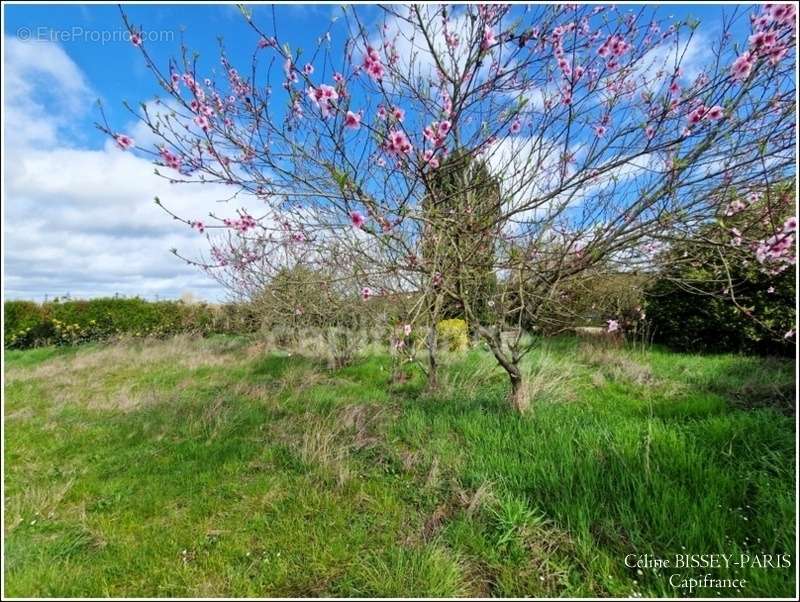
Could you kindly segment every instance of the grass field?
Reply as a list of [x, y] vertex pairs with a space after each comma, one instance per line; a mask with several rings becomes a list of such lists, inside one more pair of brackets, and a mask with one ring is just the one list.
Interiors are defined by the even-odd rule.
[[667, 582], [672, 571], [626, 568], [625, 555], [649, 553], [662, 558], [678, 553], [791, 553], [792, 569], [691, 569], [685, 576], [745, 577], [746, 588], [693, 591], [702, 596], [791, 596], [794, 592], [795, 527], [794, 362], [736, 356], [690, 356], [653, 349], [645, 353], [592, 347], [568, 339], [549, 342], [531, 357], [533, 403], [530, 415], [518, 417], [505, 406], [505, 380], [484, 350], [448, 359], [440, 393], [425, 394], [419, 375], [392, 389], [388, 385], [389, 357], [374, 352], [347, 368], [331, 372], [312, 357], [265, 351], [252, 341], [231, 338], [181, 339], [5, 353], [5, 592], [11, 596], [580, 596], [683, 595]]

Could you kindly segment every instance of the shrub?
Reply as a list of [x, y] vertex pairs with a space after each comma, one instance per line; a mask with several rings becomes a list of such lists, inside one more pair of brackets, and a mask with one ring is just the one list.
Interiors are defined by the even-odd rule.
[[467, 325], [463, 319], [454, 318], [443, 320], [438, 322], [436, 327], [439, 340], [441, 344], [445, 345], [449, 351], [465, 351], [468, 347], [469, 341]]
[[[776, 185], [755, 198], [745, 197], [735, 189], [729, 192], [731, 203], [738, 200], [744, 208], [734, 213], [721, 213], [716, 221], [701, 228], [695, 237], [673, 245], [663, 253], [661, 259], [664, 266], [649, 291], [646, 310], [654, 328], [656, 341], [681, 350], [704, 351], [737, 351], [764, 354], [794, 354], [795, 337], [784, 338], [784, 333], [795, 328], [795, 309], [796, 295], [794, 270], [762, 264], [747, 244], [731, 244], [731, 238], [736, 231], [750, 241], [767, 239], [775, 234], [776, 226], [797, 213], [793, 182], [787, 181]], [[792, 240], [791, 257], [797, 254]]]
[[743, 352], [767, 355], [791, 355], [794, 351], [794, 341], [777, 339], [774, 332], [780, 333], [794, 323], [794, 273], [788, 271], [776, 278], [765, 277], [754, 269], [742, 270], [736, 297], [753, 309], [752, 313], [759, 317], [758, 321], [749, 317], [727, 298], [716, 296], [700, 297], [687, 291], [667, 277], [659, 281], [651, 288], [646, 310], [655, 330], [655, 341], [675, 349], [702, 352]]
[[52, 344], [61, 345], [103, 340], [120, 335], [164, 337], [180, 333], [194, 333], [202, 335], [217, 333], [252, 332], [251, 324], [252, 316], [235, 306], [219, 306], [171, 301], [150, 302], [139, 298], [99, 298], [88, 300], [57, 300], [40, 304], [28, 301], [7, 301], [4, 305], [5, 347], [20, 349]]

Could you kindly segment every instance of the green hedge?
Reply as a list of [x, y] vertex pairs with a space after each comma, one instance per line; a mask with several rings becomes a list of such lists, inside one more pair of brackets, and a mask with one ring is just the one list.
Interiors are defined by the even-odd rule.
[[748, 270], [738, 269], [736, 293], [738, 301], [749, 308], [756, 319], [749, 317], [724, 296], [701, 296], [690, 293], [669, 278], [659, 279], [649, 291], [646, 311], [655, 335], [655, 341], [677, 350], [699, 352], [742, 352], [763, 355], [792, 356], [795, 349], [794, 339], [783, 339], [781, 334], [792, 328], [795, 322], [795, 293], [794, 270], [788, 270], [777, 277], [768, 277], [753, 269]]
[[4, 345], [8, 348], [26, 348], [55, 344], [74, 344], [87, 341], [102, 340], [117, 336], [167, 336], [187, 332], [200, 334], [252, 332], [255, 317], [243, 306], [229, 305], [188, 304], [178, 301], [161, 301], [153, 302], [138, 298], [100, 298], [88, 300], [53, 301], [40, 304], [29, 301], [5, 301], [4, 306]]
[[743, 352], [770, 355], [794, 355], [796, 336], [784, 338], [784, 334], [796, 327], [796, 304], [795, 269], [788, 269], [777, 275], [767, 273], [756, 260], [754, 252], [746, 244], [739, 247], [730, 245], [734, 230], [744, 233], [746, 240], [761, 240], [772, 236], [788, 216], [797, 215], [793, 180], [775, 185], [752, 202], [750, 198], [735, 190], [729, 191], [726, 203], [741, 199], [746, 209], [731, 215], [721, 209], [717, 220], [702, 227], [696, 237], [674, 244], [662, 254], [663, 267], [658, 278], [648, 291], [646, 311], [655, 333], [655, 340], [676, 349], [704, 352]]

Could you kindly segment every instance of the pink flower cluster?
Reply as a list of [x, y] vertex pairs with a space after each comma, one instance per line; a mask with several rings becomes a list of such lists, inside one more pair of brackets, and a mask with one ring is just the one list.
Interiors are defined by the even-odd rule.
[[391, 154], [400, 156], [409, 154], [412, 150], [412, 146], [407, 136], [402, 130], [397, 129], [389, 131], [384, 146], [385, 150]]
[[317, 88], [310, 86], [307, 91], [308, 96], [311, 100], [320, 110], [323, 117], [328, 117], [334, 102], [339, 98], [339, 95], [334, 87], [324, 84], [322, 84]]
[[167, 149], [163, 147], [160, 151], [160, 155], [163, 163], [166, 166], [176, 170], [180, 170], [182, 163], [180, 157], [174, 154]]
[[727, 216], [732, 216], [737, 214], [746, 209], [747, 205], [742, 201], [738, 199], [735, 199], [728, 205], [724, 213]]
[[487, 25], [484, 27], [484, 31], [481, 43], [481, 49], [485, 51], [492, 47], [497, 43], [497, 39], [493, 30], [491, 26]]
[[354, 113], [348, 110], [345, 116], [344, 125], [346, 128], [355, 130], [359, 129], [361, 120], [361, 113]]
[[551, 33], [550, 40], [553, 46], [554, 55], [557, 61], [563, 77], [568, 80], [572, 79], [575, 80], [579, 79], [584, 73], [584, 68], [580, 65], [573, 67], [571, 62], [565, 56], [562, 40], [563, 35], [567, 32], [574, 31], [576, 26], [574, 22], [564, 26], [556, 26]]
[[695, 125], [707, 119], [714, 121], [721, 120], [724, 116], [724, 109], [719, 104], [709, 108], [701, 104], [691, 111], [688, 116], [688, 120], [691, 125]]
[[739, 81], [746, 80], [750, 74], [756, 57], [750, 51], [746, 51], [737, 57], [731, 66], [731, 74], [734, 79]]
[[133, 147], [135, 143], [133, 139], [129, 136], [124, 134], [119, 134], [114, 138], [119, 148], [123, 150], [128, 150]]
[[236, 230], [243, 233], [257, 226], [257, 221], [251, 216], [245, 213], [238, 219], [227, 218], [223, 220], [225, 226]]
[[366, 221], [363, 215], [358, 211], [350, 211], [350, 218], [352, 225], [356, 228], [361, 229]]
[[790, 217], [785, 222], [781, 231], [770, 237], [765, 240], [759, 242], [756, 249], [756, 260], [763, 265], [770, 267], [770, 273], [776, 274], [781, 272], [795, 263], [796, 258], [792, 252], [797, 226], [797, 217]]
[[621, 35], [612, 35], [598, 48], [597, 52], [599, 56], [605, 59], [609, 59], [606, 65], [610, 68], [613, 68], [617, 66], [617, 59], [629, 51], [631, 46]]
[[435, 156], [435, 151], [431, 149], [426, 149], [423, 154], [423, 162], [429, 165], [433, 169], [437, 169], [440, 164], [438, 157]]
[[761, 15], [752, 18], [755, 31], [749, 38], [749, 49], [737, 57], [731, 65], [731, 74], [734, 79], [741, 81], [748, 78], [756, 61], [760, 58], [767, 58], [772, 65], [777, 65], [786, 55], [792, 42], [788, 41], [781, 42], [780, 35], [783, 29], [791, 29], [794, 37], [793, 31], [796, 25], [796, 6], [792, 4], [765, 4]]
[[385, 71], [378, 51], [368, 45], [364, 59], [363, 66], [367, 73], [371, 76], [373, 80], [380, 82], [383, 78]]
[[430, 125], [425, 127], [423, 130], [423, 137], [436, 146], [443, 146], [447, 137], [452, 127], [450, 120], [444, 120], [439, 122], [434, 122]]

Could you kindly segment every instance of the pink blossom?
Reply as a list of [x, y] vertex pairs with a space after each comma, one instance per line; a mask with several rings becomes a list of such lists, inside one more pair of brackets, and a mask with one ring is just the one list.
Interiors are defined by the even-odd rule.
[[797, 218], [793, 216], [788, 218], [785, 222], [783, 227], [783, 231], [787, 233], [795, 232], [797, 228]]
[[445, 137], [449, 132], [451, 128], [451, 122], [448, 120], [444, 120], [439, 123], [437, 128], [439, 137]]
[[166, 166], [176, 170], [180, 170], [182, 163], [180, 157], [172, 153], [166, 148], [161, 148], [160, 153], [163, 162]]
[[434, 155], [434, 151], [430, 149], [426, 149], [423, 154], [423, 161], [429, 165], [433, 169], [437, 169], [439, 166], [439, 162], [438, 158]]
[[258, 47], [264, 49], [262, 48], [272, 47], [276, 46], [277, 42], [274, 37], [267, 38], [265, 37], [261, 37], [258, 43]]
[[489, 25], [486, 25], [484, 29], [483, 38], [482, 37], [481, 48], [483, 50], [487, 50], [497, 42], [495, 35], [492, 29]]
[[718, 120], [723, 118], [724, 112], [723, 108], [719, 105], [715, 105], [709, 109], [705, 114], [705, 117], [714, 120]]
[[412, 327], [411, 324], [405, 324], [403, 328], [403, 332], [406, 337], [410, 335], [412, 331]]
[[377, 50], [374, 49], [370, 46], [368, 46], [366, 56], [365, 54], [363, 65], [368, 74], [376, 81], [381, 81], [384, 74], [384, 68], [381, 62], [380, 55]]
[[733, 78], [740, 81], [747, 79], [751, 72], [753, 65], [753, 58], [751, 53], [746, 51], [738, 57], [733, 63], [731, 67], [731, 74]]
[[365, 222], [365, 218], [360, 212], [356, 211], [350, 211], [350, 218], [352, 225], [356, 228], [362, 228]]
[[777, 266], [777, 270], [780, 271], [789, 265], [794, 264], [794, 258], [791, 252], [792, 247], [794, 243], [794, 234], [791, 232], [781, 232], [759, 243], [756, 249], [756, 258], [759, 263]]
[[775, 293], [775, 289], [774, 286], [769, 286], [766, 292], [769, 294], [773, 294]]
[[405, 116], [405, 112], [403, 109], [398, 107], [394, 107], [392, 111], [393, 118], [397, 120], [397, 121], [402, 122]]
[[618, 331], [620, 327], [619, 323], [617, 320], [609, 319], [611, 320], [607, 320], [607, 332], [611, 333], [614, 332]]
[[796, 7], [791, 4], [769, 4], [764, 6], [767, 8], [769, 14], [774, 20], [786, 24], [793, 24], [796, 11]]
[[142, 44], [142, 38], [140, 34], [136, 32], [132, 32], [130, 35], [130, 40], [133, 45], [139, 48]]
[[511, 124], [509, 130], [511, 134], [516, 134], [521, 130], [522, 126], [521, 122], [517, 117]]
[[704, 105], [700, 105], [689, 113], [688, 119], [689, 123], [693, 125], [699, 123], [703, 119], [706, 114], [707, 109]]
[[777, 65], [786, 55], [788, 51], [788, 46], [774, 46], [770, 48], [768, 54], [771, 65]]
[[210, 123], [208, 119], [205, 115], [199, 115], [194, 118], [194, 121], [202, 130], [206, 131], [210, 128]]
[[133, 139], [129, 136], [124, 134], [119, 134], [114, 138], [119, 148], [123, 150], [128, 150], [133, 147], [135, 143]]
[[445, 117], [450, 117], [452, 110], [452, 100], [448, 93], [445, 90], [442, 94], [442, 112]]
[[619, 57], [629, 51], [631, 46], [624, 38], [618, 35], [614, 35], [609, 37], [598, 49], [598, 55], [604, 58], [611, 56]]
[[594, 127], [594, 128], [596, 136], [601, 137], [605, 135], [606, 131], [606, 127], [602, 125], [598, 125]]
[[203, 233], [205, 230], [205, 226], [203, 222], [201, 221], [192, 221], [191, 223], [190, 221], [190, 226], [194, 229], [196, 229], [199, 233]]
[[645, 134], [648, 140], [652, 140], [655, 135], [655, 129], [652, 125], [648, 125], [645, 129]]
[[746, 204], [740, 200], [736, 199], [731, 202], [728, 206], [725, 211], [725, 216], [732, 216], [742, 211], [746, 208]]
[[335, 88], [331, 86], [324, 84], [319, 85], [319, 90], [323, 99], [329, 101], [337, 100], [339, 96]]
[[323, 117], [328, 117], [329, 114], [332, 107], [332, 103], [339, 98], [339, 95], [334, 87], [322, 83], [317, 89], [312, 86], [307, 89], [307, 94], [310, 99], [320, 110]]
[[371, 288], [367, 287], [363, 287], [361, 290], [361, 296], [364, 301], [368, 300], [368, 299], [374, 295], [374, 291]]
[[388, 134], [385, 146], [386, 150], [391, 153], [398, 155], [411, 153], [412, 147], [405, 133], [401, 130], [391, 130]]
[[783, 338], [785, 339], [789, 339], [794, 337], [795, 335], [795, 331], [796, 330], [792, 329], [785, 333], [785, 334]]
[[750, 47], [757, 53], [763, 53], [775, 44], [777, 40], [777, 34], [773, 31], [760, 31], [750, 36], [748, 40]]
[[344, 121], [344, 124], [346, 128], [357, 130], [360, 127], [361, 115], [357, 113], [353, 113], [352, 111], [347, 111]]
[[312, 64], [308, 63], [304, 65], [303, 69], [303, 73], [308, 76], [312, 75], [314, 71], [314, 68]]
[[344, 78], [342, 74], [336, 71], [333, 75], [333, 79], [338, 85], [338, 83], [342, 83], [344, 80]]

